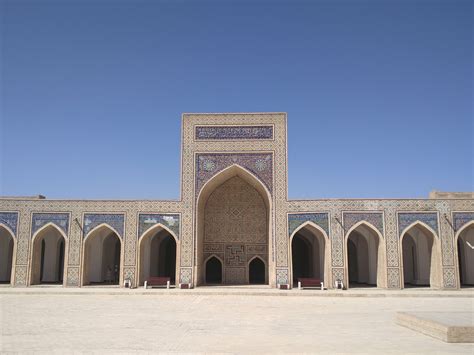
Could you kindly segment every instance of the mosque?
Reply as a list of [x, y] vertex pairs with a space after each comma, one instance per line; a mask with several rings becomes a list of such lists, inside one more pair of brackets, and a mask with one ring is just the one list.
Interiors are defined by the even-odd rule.
[[385, 289], [401, 289], [409, 287], [429, 287], [439, 289], [455, 289], [474, 285], [474, 193], [433, 193], [426, 199], [335, 199], [291, 200], [287, 198], [287, 115], [283, 113], [225, 113], [221, 114], [182, 114], [181, 183], [180, 200], [57, 200], [38, 197], [0, 198], [0, 282], [18, 287], [45, 284], [57, 284], [66, 287], [112, 284], [141, 287], [149, 277], [168, 277], [175, 287], [198, 287], [204, 285], [235, 285], [260, 284], [281, 288], [293, 288], [299, 278], [321, 279], [328, 289], [341, 282], [345, 288], [370, 287]]

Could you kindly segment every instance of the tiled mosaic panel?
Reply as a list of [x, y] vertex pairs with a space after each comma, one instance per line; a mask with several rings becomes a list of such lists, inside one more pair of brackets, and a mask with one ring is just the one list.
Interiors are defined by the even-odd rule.
[[472, 221], [474, 221], [474, 212], [455, 212], [454, 214], [453, 212], [454, 228], [457, 233], [465, 224], [466, 224]]
[[443, 271], [443, 284], [444, 288], [456, 288], [457, 282], [456, 277], [456, 273], [454, 268], [444, 268]]
[[333, 267], [344, 267], [343, 249], [344, 251], [344, 241], [343, 243], [344, 238], [342, 226], [340, 224], [337, 220], [341, 220], [341, 215], [338, 214], [341, 212], [333, 210], [331, 213], [334, 217], [332, 219], [331, 230], [332, 232], [330, 236], [331, 242], [331, 258]]
[[121, 239], [124, 234], [124, 214], [88, 214], [90, 213], [84, 215], [84, 224], [83, 228], [84, 234], [84, 238], [92, 230], [96, 227], [102, 224], [107, 224], [117, 231]]
[[229, 267], [245, 266], [247, 258], [245, 252], [245, 245], [227, 245], [225, 251], [225, 262], [226, 268]]
[[307, 222], [311, 222], [317, 225], [323, 229], [329, 237], [329, 220], [328, 213], [303, 213], [301, 214], [288, 214], [288, 235], [291, 236], [296, 229], [303, 224]]
[[173, 232], [179, 240], [180, 220], [180, 214], [139, 214], [139, 230], [138, 237], [142, 236], [146, 231], [152, 227], [157, 224], [161, 224], [165, 226]]
[[276, 272], [276, 284], [289, 284], [289, 276], [288, 269], [277, 269]]
[[248, 140], [259, 139], [273, 139], [273, 126], [196, 126], [195, 131], [195, 140], [229, 140], [244, 139]]
[[359, 213], [343, 212], [343, 221], [344, 227], [347, 232], [350, 228], [359, 222], [364, 221], [368, 222], [372, 225], [379, 231], [382, 236], [384, 236], [383, 223], [383, 214], [378, 212], [370, 213]]
[[80, 270], [78, 267], [68, 267], [67, 272], [67, 276], [66, 285], [76, 287], [74, 286], [79, 286]]
[[70, 213], [33, 213], [32, 218], [32, 226], [31, 230], [32, 230], [31, 234], [33, 235], [41, 228], [45, 225], [49, 223], [55, 224], [58, 228], [62, 230], [67, 237], [68, 233], [69, 225], [69, 221]]
[[400, 288], [400, 269], [398, 268], [388, 268], [387, 271], [387, 287], [390, 289], [396, 289]]
[[219, 172], [232, 165], [236, 164], [246, 169], [259, 178], [260, 181], [263, 182], [271, 194], [273, 190], [273, 169], [272, 154], [247, 153], [233, 154], [225, 154], [214, 153], [210, 154], [196, 154], [196, 199], [202, 187], [208, 180]]
[[190, 268], [181, 268], [180, 271], [180, 283], [187, 284], [192, 283], [192, 269]]
[[415, 213], [398, 213], [398, 219], [399, 237], [408, 226], [417, 221], [423, 222], [434, 230], [439, 235], [438, 226], [438, 217], [437, 213], [419, 213], [413, 212]]
[[0, 212], [0, 224], [3, 224], [7, 226], [13, 233], [16, 238], [17, 235], [18, 212]]
[[[332, 281], [333, 285], [331, 285], [331, 287], [335, 287], [334, 286], [335, 281], [339, 280], [343, 282], [345, 288], [346, 287], [348, 286], [344, 277], [344, 269], [340, 268], [332, 268]], [[329, 285], [328, 286], [329, 288]]]

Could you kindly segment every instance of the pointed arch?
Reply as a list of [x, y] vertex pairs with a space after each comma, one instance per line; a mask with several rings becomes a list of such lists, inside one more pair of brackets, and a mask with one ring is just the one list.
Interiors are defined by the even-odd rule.
[[[330, 275], [329, 269], [331, 255], [330, 250], [330, 240], [328, 235], [324, 229], [312, 221], [305, 221], [293, 231], [289, 239], [289, 262], [291, 266], [290, 271], [290, 285], [293, 285], [297, 278], [302, 277], [309, 277], [311, 274], [315, 278], [328, 283]], [[296, 236], [304, 243], [304, 247], [295, 248]], [[301, 232], [308, 230], [312, 237], [310, 239]], [[300, 258], [295, 258], [295, 253], [299, 253]]]
[[[149, 244], [147, 250], [145, 244], [151, 238], [150, 242], [154, 239], [157, 234], [164, 231], [171, 236], [174, 241], [176, 247], [175, 258], [175, 283], [177, 282], [177, 278], [179, 274], [179, 265], [180, 247], [179, 240], [175, 233], [168, 227], [161, 223], [157, 223], [145, 231], [139, 236], [138, 241], [138, 247], [136, 248], [137, 258], [136, 257], [138, 268], [137, 272], [138, 277], [136, 278], [137, 286], [143, 285], [146, 278], [145, 275], [149, 271], [150, 267], [150, 252], [151, 252]], [[173, 278], [171, 276], [171, 282], [173, 282]], [[146, 262], [148, 265], [148, 270], [147, 267]]]
[[0, 249], [0, 253], [3, 253], [0, 257], [0, 282], [5, 283], [13, 284], [14, 272], [14, 262], [16, 253], [17, 243], [16, 237], [11, 229], [5, 223], [0, 223], [0, 233], [3, 229], [8, 240], [0, 240], [0, 244], [4, 243]]
[[471, 227], [474, 231], [474, 220], [471, 220], [463, 225], [455, 234], [454, 243], [456, 254], [458, 282], [459, 288], [464, 287], [473, 287], [474, 283], [474, 249], [474, 233], [470, 231]]
[[[264, 284], [268, 283], [268, 279], [267, 281], [268, 276], [267, 263], [260, 256], [256, 255], [251, 258], [247, 264], [247, 274], [248, 280], [246, 281], [250, 284]], [[257, 262], [259, 261], [263, 266], [263, 270], [256, 270], [260, 271], [256, 276], [255, 274], [255, 270], [251, 270], [251, 266]], [[263, 272], [263, 279], [261, 273]], [[254, 273], [253, 274], [250, 272], [254, 271]]]
[[[204, 259], [203, 253], [204, 245], [204, 222], [206, 205], [212, 193], [219, 187], [232, 178], [237, 177], [241, 178], [244, 182], [252, 187], [259, 194], [262, 199], [265, 210], [266, 221], [265, 221], [267, 240], [266, 238], [267, 252], [270, 256], [272, 252], [272, 242], [273, 228], [271, 215], [272, 213], [272, 196], [270, 191], [261, 179], [247, 169], [237, 164], [232, 164], [214, 175], [207, 181], [203, 185], [200, 190], [195, 192], [197, 194], [195, 211], [196, 215], [195, 222], [195, 243], [194, 254], [196, 269], [194, 276], [194, 284], [198, 286], [205, 283], [205, 276], [206, 270], [205, 265], [208, 261]], [[267, 270], [270, 271], [271, 258], [269, 256], [267, 264]], [[224, 274], [226, 265], [222, 261], [223, 273]]]
[[[356, 283], [361, 283], [370, 286], [374, 285], [378, 288], [386, 287], [386, 266], [385, 256], [386, 250], [385, 245], [385, 241], [381, 232], [373, 224], [366, 220], [360, 220], [348, 229], [344, 237], [345, 270], [347, 277], [347, 286], [349, 289], [351, 282], [351, 274], [353, 281], [356, 277]], [[355, 242], [350, 236], [356, 231]], [[376, 240], [371, 242], [370, 236], [374, 236]], [[368, 231], [369, 235], [363, 231], [363, 227]], [[364, 239], [359, 241], [359, 235]], [[348, 246], [351, 242], [351, 247]]]
[[[123, 269], [124, 247], [124, 242], [121, 235], [118, 231], [109, 224], [104, 222], [98, 225], [89, 231], [84, 237], [82, 242], [81, 275], [81, 284], [82, 286], [90, 284], [89, 275], [90, 259], [89, 261], [90, 256], [88, 252], [88, 244], [92, 242], [92, 238], [96, 235], [102, 230], [106, 230], [110, 232], [103, 238], [106, 238], [112, 235], [118, 240], [120, 250], [119, 253], [117, 262], [120, 264], [117, 271], [118, 273], [118, 285], [122, 285], [123, 281]], [[103, 247], [104, 239], [100, 245], [101, 251], [101, 255], [104, 252]], [[110, 271], [106, 270], [106, 274], [110, 273], [115, 274], [115, 270]], [[114, 260], [117, 259], [116, 254], [117, 250], [115, 248], [114, 253]], [[105, 278], [110, 279], [109, 275], [106, 275]], [[100, 273], [104, 274], [104, 269]], [[112, 252], [109, 250], [110, 254]], [[102, 261], [102, 256], [100, 257]]]
[[[42, 277], [42, 271], [44, 263], [44, 255], [43, 244], [46, 249], [46, 244], [42, 242], [39, 246], [39, 239], [49, 230], [53, 230], [56, 234], [57, 232], [62, 239], [57, 243], [64, 242], [63, 247], [62, 260], [57, 260], [58, 256], [55, 256], [56, 260], [55, 263], [60, 271], [62, 267], [62, 272], [57, 272], [57, 274], [61, 274], [59, 282], [62, 282], [63, 286], [66, 279], [66, 270], [69, 241], [66, 234], [56, 223], [48, 222], [37, 230], [32, 236], [31, 241], [29, 271], [29, 285], [39, 284], [43, 282], [41, 279]], [[59, 248], [56, 245], [56, 252], [59, 252]], [[37, 251], [39, 247], [41, 250]]]
[[[437, 232], [433, 230], [430, 226], [420, 220], [416, 220], [404, 229], [400, 234], [399, 242], [401, 273], [401, 285], [403, 289], [407, 283], [418, 287], [429, 283], [429, 287], [434, 288], [442, 288], [441, 245]], [[421, 242], [418, 237], [411, 236], [409, 232], [418, 229], [426, 239], [424, 244], [419, 245]], [[407, 275], [411, 275], [412, 281], [407, 281]], [[406, 239], [409, 234], [410, 240]], [[428, 275], [427, 278], [422, 275]]]
[[206, 259], [204, 263], [204, 282], [207, 284], [209, 284], [208, 279], [208, 263], [213, 259], [217, 260], [219, 262], [220, 266], [220, 283], [221, 285], [224, 281], [224, 272], [223, 268], [224, 264], [223, 260], [218, 256], [214, 254], [213, 254], [206, 258]]
[[306, 221], [296, 228], [290, 236], [290, 243], [295, 235], [301, 230], [305, 228], [313, 228], [318, 231], [322, 234], [326, 241], [329, 241], [329, 237], [324, 229], [315, 223], [311, 221]]

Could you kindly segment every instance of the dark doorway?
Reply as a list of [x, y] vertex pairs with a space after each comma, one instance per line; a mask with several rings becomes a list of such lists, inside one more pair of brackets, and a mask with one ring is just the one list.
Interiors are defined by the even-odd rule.
[[207, 262], [206, 265], [206, 283], [209, 284], [221, 284], [222, 282], [222, 265], [220, 261], [220, 260], [215, 257], [211, 257]]
[[358, 261], [357, 248], [353, 241], [349, 238], [347, 244], [348, 248], [348, 258], [349, 274], [349, 278], [350, 282], [355, 283], [359, 281]]
[[175, 283], [176, 263], [176, 243], [174, 239], [170, 234], [161, 241], [159, 249], [158, 270], [158, 276], [169, 277], [172, 284]]
[[59, 244], [59, 248], [58, 252], [59, 254], [59, 265], [57, 278], [61, 283], [63, 282], [64, 266], [64, 242], [62, 239], [61, 242]]
[[249, 267], [249, 283], [252, 284], [265, 284], [265, 265], [263, 261], [259, 258], [255, 258], [250, 262]]
[[309, 244], [304, 238], [297, 234], [293, 237], [292, 244], [292, 251], [293, 273], [293, 282], [296, 283], [298, 278], [304, 278], [313, 277], [312, 272], [311, 250], [311, 246], [307, 244]]

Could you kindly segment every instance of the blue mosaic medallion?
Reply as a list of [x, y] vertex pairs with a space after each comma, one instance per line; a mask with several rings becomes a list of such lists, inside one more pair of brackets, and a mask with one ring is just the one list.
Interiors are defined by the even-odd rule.
[[138, 237], [142, 236], [145, 232], [157, 224], [161, 224], [165, 226], [173, 232], [179, 240], [180, 220], [180, 214], [139, 214], [139, 230]]
[[96, 227], [102, 224], [107, 224], [111, 227], [117, 231], [119, 237], [122, 238], [124, 231], [124, 214], [84, 214], [84, 224], [83, 229], [84, 233], [84, 237], [92, 230]]
[[33, 213], [32, 218], [32, 223], [31, 234], [33, 235], [41, 228], [47, 224], [51, 223], [55, 225], [67, 235], [69, 227], [69, 213]]
[[474, 221], [474, 212], [454, 212], [453, 215], [454, 224], [454, 228], [456, 232], [460, 230], [464, 225], [472, 221]]
[[6, 225], [13, 233], [15, 237], [17, 234], [17, 230], [18, 214], [17, 212], [0, 212], [0, 224]]
[[195, 126], [195, 140], [250, 140], [269, 139], [273, 139], [273, 126]]
[[310, 221], [322, 228], [326, 233], [329, 237], [329, 220], [328, 213], [306, 213], [302, 214], [288, 214], [288, 232], [290, 237], [296, 229], [300, 226], [306, 222]]
[[408, 226], [417, 221], [419, 221], [427, 225], [435, 231], [437, 235], [439, 234], [438, 227], [438, 217], [437, 213], [432, 212], [424, 213], [415, 212], [413, 213], [398, 213], [398, 223], [399, 237], [401, 234]]

